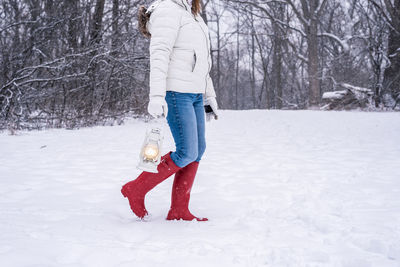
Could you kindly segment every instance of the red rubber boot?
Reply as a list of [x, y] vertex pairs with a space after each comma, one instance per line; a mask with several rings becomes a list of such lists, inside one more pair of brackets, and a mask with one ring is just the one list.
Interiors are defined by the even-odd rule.
[[198, 221], [208, 221], [208, 218], [199, 218], [195, 216], [188, 209], [190, 197], [191, 190], [199, 164], [200, 163], [195, 161], [186, 166], [178, 171], [175, 175], [172, 192], [172, 198], [171, 207], [166, 220], [181, 220], [191, 221], [195, 219]]
[[165, 155], [161, 158], [160, 164], [157, 166], [158, 173], [142, 172], [138, 177], [138, 178], [126, 184], [122, 187], [121, 192], [124, 197], [128, 198], [130, 206], [133, 212], [140, 218], [142, 218], [148, 214], [148, 213], [145, 207], [145, 195], [152, 189], [157, 185], [175, 173], [181, 168], [176, 165], [171, 158], [169, 153]]

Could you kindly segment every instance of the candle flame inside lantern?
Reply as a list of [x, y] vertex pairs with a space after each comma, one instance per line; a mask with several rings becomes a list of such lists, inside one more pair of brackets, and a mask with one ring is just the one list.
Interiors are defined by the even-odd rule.
[[155, 144], [149, 143], [151, 144], [147, 144], [144, 149], [144, 157], [148, 160], [155, 160], [157, 157], [159, 153], [159, 150], [157, 145]]

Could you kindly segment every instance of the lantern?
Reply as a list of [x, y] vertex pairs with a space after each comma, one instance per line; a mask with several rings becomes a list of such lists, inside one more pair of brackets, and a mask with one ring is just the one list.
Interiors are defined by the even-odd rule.
[[145, 138], [139, 157], [140, 161], [137, 167], [142, 170], [148, 172], [157, 173], [157, 167], [160, 162], [161, 156], [161, 150], [163, 138], [163, 134], [162, 129], [157, 127], [154, 127], [147, 131]]

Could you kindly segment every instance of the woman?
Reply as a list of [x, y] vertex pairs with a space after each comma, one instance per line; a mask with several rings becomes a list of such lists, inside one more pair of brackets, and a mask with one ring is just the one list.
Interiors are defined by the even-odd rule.
[[199, 164], [206, 147], [205, 138], [205, 117], [203, 103], [203, 97], [216, 116], [218, 112], [215, 91], [209, 74], [211, 67], [210, 44], [207, 27], [199, 14], [201, 9], [200, 0], [158, 0], [147, 10], [146, 14], [151, 14], [147, 27], [148, 32], [151, 36], [150, 47], [150, 99], [148, 107], [148, 111], [154, 118], [165, 114], [177, 148], [175, 152], [170, 152], [163, 156], [157, 168], [158, 173], [143, 172], [138, 178], [124, 185], [121, 191], [124, 196], [128, 198], [132, 211], [141, 218], [148, 214], [144, 204], [145, 195], [157, 185], [175, 173], [172, 192], [172, 201], [167, 220], [190, 220], [207, 221], [208, 219], [194, 216], [188, 209], [191, 190]]

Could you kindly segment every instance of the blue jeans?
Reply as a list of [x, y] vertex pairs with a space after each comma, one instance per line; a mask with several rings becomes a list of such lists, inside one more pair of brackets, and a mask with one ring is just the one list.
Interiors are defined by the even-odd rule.
[[166, 101], [168, 105], [168, 111], [167, 120], [175, 142], [176, 151], [171, 153], [171, 158], [177, 166], [184, 167], [194, 161], [199, 162], [206, 148], [205, 135], [205, 115], [203, 103], [203, 98], [202, 94], [182, 93], [171, 91], [166, 91]]

